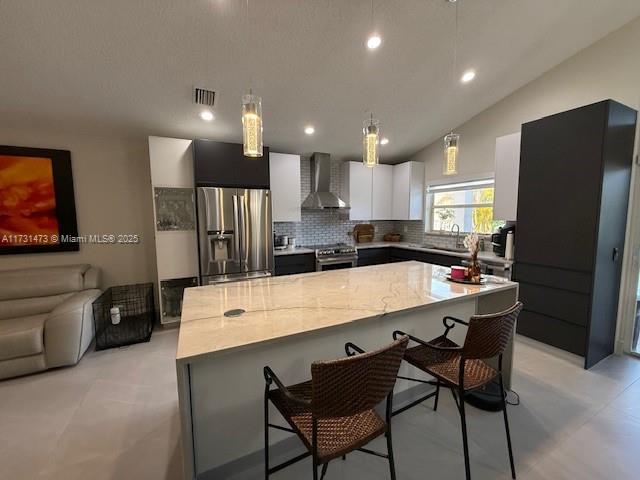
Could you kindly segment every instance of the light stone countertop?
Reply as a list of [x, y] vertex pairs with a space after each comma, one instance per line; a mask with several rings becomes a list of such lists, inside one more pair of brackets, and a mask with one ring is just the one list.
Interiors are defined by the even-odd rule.
[[315, 250], [309, 248], [303, 247], [297, 247], [293, 248], [289, 248], [278, 250], [274, 249], [274, 256], [281, 256], [299, 254], [304, 254], [315, 253]]
[[[191, 288], [185, 289], [176, 362], [187, 362], [287, 337], [381, 316], [389, 313], [410, 310], [487, 294], [500, 290], [516, 288], [517, 284], [498, 277], [488, 276], [485, 285], [465, 285], [446, 281], [445, 276], [450, 269], [415, 261], [409, 261], [375, 266], [263, 278], [245, 281]], [[244, 309], [246, 313], [238, 317], [225, 317], [224, 312], [233, 309]]]

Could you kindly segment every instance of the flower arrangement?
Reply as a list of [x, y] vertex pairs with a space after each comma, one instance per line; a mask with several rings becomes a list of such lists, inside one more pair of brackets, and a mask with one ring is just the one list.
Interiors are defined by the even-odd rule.
[[469, 233], [464, 239], [464, 245], [472, 256], [475, 255], [477, 256], [479, 249], [479, 238], [477, 233]]
[[470, 233], [465, 237], [464, 241], [464, 245], [467, 249], [471, 255], [471, 260], [470, 265], [467, 271], [467, 279], [473, 282], [480, 283], [481, 277], [481, 273], [480, 266], [477, 259], [480, 247], [480, 243], [479, 238], [477, 233]]

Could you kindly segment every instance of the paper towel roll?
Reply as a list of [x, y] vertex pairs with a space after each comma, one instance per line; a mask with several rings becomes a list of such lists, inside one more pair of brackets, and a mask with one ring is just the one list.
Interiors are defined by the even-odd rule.
[[505, 255], [505, 259], [508, 260], [512, 260], [514, 252], [513, 253], [514, 247], [514, 237], [513, 232], [508, 232], [506, 238]]

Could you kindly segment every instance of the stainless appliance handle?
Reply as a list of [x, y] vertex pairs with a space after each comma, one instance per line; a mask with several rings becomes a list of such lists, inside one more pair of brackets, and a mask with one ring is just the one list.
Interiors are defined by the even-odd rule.
[[238, 198], [237, 194], [232, 196], [233, 206], [233, 215], [234, 237], [234, 248], [233, 261], [240, 263], [240, 237], [241, 233], [239, 229], [239, 224], [238, 217], [239, 219], [238, 204]]
[[246, 205], [247, 198], [244, 194], [238, 197], [240, 201], [239, 210], [239, 221], [241, 225], [241, 255], [240, 259], [241, 263], [241, 268], [247, 266], [249, 258], [249, 252], [247, 236], [248, 228], [247, 224]]
[[357, 267], [357, 257], [330, 257], [328, 258], [316, 258], [316, 271], [323, 271], [322, 267], [324, 266], [344, 264], [346, 265], [349, 264], [351, 268]]
[[236, 274], [220, 275], [208, 277], [202, 282], [206, 285], [212, 285], [224, 283], [228, 283], [246, 280], [258, 279], [262, 278], [271, 277], [273, 273], [266, 271], [259, 272], [239, 273]]

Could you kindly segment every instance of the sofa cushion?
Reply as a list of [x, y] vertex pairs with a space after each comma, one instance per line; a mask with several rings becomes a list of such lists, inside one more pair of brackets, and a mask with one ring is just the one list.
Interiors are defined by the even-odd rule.
[[42, 297], [26, 298], [11, 300], [0, 300], [0, 320], [48, 313], [67, 299], [76, 294], [74, 291], [70, 293]]
[[46, 314], [0, 320], [0, 361], [38, 354], [43, 351], [43, 334], [44, 326], [47, 316]]
[[72, 292], [76, 292], [84, 289], [84, 274], [91, 266], [86, 265], [75, 265], [0, 271], [0, 300], [16, 299], [49, 296]]
[[46, 369], [46, 362], [44, 353], [25, 357], [16, 358], [9, 360], [0, 361], [0, 380], [14, 377], [41, 371]]

